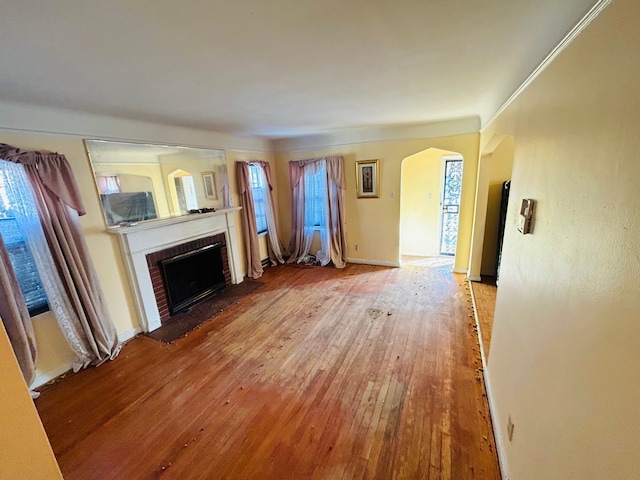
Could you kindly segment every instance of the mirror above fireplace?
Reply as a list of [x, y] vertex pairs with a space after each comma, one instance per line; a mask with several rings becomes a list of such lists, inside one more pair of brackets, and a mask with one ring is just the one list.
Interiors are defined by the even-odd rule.
[[142, 221], [179, 216], [196, 211], [210, 211], [231, 206], [227, 168], [224, 150], [95, 140], [86, 140], [85, 144], [92, 166], [107, 227], [135, 224]]

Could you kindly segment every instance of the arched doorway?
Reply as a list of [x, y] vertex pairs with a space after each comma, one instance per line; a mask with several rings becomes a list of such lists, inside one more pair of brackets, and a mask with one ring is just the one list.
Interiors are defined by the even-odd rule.
[[179, 169], [172, 172], [168, 175], [168, 182], [170, 203], [172, 214], [177, 215], [188, 213], [189, 210], [198, 208], [197, 198], [192, 174], [184, 170]]
[[463, 156], [456, 152], [434, 148], [430, 148], [403, 159], [401, 168], [400, 211], [400, 259], [402, 264], [422, 258], [444, 256], [451, 256], [452, 262], [455, 258], [462, 186]]

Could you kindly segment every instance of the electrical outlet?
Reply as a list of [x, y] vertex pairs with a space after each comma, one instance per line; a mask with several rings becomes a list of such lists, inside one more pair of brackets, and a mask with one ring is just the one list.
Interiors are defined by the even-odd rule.
[[355, 244], [354, 246], [354, 250], [357, 251], [358, 251], [359, 246], [357, 245], [359, 244]]
[[508, 439], [511, 443], [512, 440], [514, 428], [514, 424], [513, 423], [510, 414], [508, 417], [507, 427], [507, 431]]

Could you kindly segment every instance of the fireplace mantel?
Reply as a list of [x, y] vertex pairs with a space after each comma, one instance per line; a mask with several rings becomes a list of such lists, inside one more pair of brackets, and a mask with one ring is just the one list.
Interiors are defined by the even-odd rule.
[[240, 263], [235, 222], [235, 214], [242, 207], [231, 207], [215, 212], [185, 215], [178, 217], [146, 221], [133, 226], [125, 226], [107, 229], [108, 233], [118, 236], [134, 295], [142, 330], [148, 332], [155, 330], [161, 326], [160, 316], [146, 259], [147, 254], [204, 237], [221, 233], [225, 233], [232, 284], [238, 284], [244, 280]]

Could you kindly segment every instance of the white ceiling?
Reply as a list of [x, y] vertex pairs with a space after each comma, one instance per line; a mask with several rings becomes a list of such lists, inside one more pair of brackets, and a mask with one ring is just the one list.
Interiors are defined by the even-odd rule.
[[0, 100], [10, 101], [213, 130], [226, 133], [272, 137], [289, 137], [347, 128], [422, 123], [474, 116], [486, 121], [581, 18], [596, 0], [230, 0], [99, 0], [2, 0], [0, 11]]

